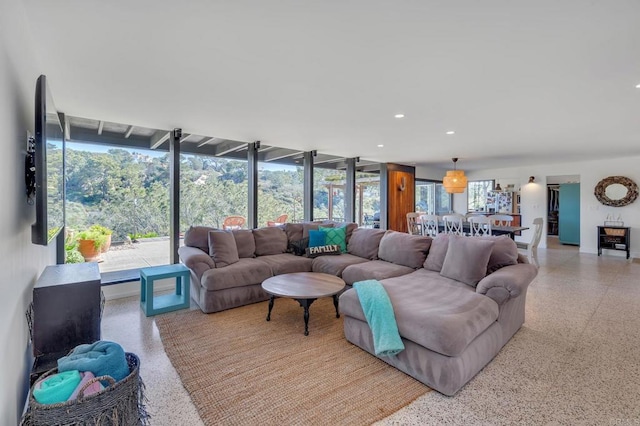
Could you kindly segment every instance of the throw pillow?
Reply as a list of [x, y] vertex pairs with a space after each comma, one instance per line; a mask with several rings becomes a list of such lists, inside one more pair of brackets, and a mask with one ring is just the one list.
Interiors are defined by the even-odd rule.
[[306, 250], [306, 256], [310, 258], [315, 258], [322, 255], [341, 255], [341, 250], [339, 246], [334, 244], [335, 245], [328, 245], [313, 247], [308, 247]]
[[487, 239], [494, 242], [494, 244], [487, 268], [487, 275], [492, 273], [506, 266], [518, 264], [518, 249], [515, 241], [505, 235], [501, 236], [484, 236], [479, 238]]
[[309, 230], [308, 233], [309, 242], [308, 247], [317, 247], [326, 245], [326, 235], [324, 232], [317, 230]]
[[305, 251], [309, 246], [309, 237], [305, 238], [303, 238], [297, 241], [293, 241], [289, 244], [290, 250], [290, 252], [297, 256], [303, 256], [305, 255]]
[[437, 272], [441, 271], [447, 253], [449, 241], [449, 234], [440, 233], [433, 240], [430, 247], [428, 254], [423, 265], [425, 269]]
[[283, 229], [279, 227], [265, 227], [263, 228], [258, 228], [253, 230], [253, 234], [255, 241], [255, 254], [258, 256], [279, 254], [286, 253], [288, 244], [287, 236]]
[[334, 228], [329, 228], [321, 226], [319, 229], [320, 231], [325, 233], [326, 237], [326, 244], [334, 244], [339, 246], [342, 253], [346, 253], [347, 249], [346, 238], [346, 227]]
[[450, 235], [448, 247], [440, 275], [466, 284], [475, 287], [480, 280], [486, 276], [488, 262], [494, 245], [494, 241], [479, 238]]
[[389, 230], [388, 229], [380, 241], [378, 253], [378, 257], [382, 260], [416, 269], [420, 268], [423, 264], [432, 241], [431, 237], [418, 235], [411, 235], [406, 233]]
[[220, 267], [224, 267], [230, 265], [239, 261], [239, 258], [235, 239], [233, 234], [229, 231], [213, 230], [208, 233], [209, 245], [209, 254], [215, 262], [217, 268]]
[[351, 237], [348, 242], [347, 248], [349, 253], [356, 256], [371, 260], [378, 260], [378, 252], [380, 241], [385, 234], [385, 230], [365, 228], [356, 228], [353, 232]]
[[255, 258], [255, 250], [256, 248], [254, 236], [252, 230], [248, 229], [240, 229], [238, 230], [233, 230], [231, 231], [234, 236], [236, 243], [239, 258]]

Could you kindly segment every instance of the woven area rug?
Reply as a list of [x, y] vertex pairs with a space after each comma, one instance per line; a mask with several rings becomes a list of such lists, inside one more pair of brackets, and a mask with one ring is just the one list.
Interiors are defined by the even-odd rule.
[[367, 425], [386, 417], [429, 391], [428, 387], [346, 341], [343, 332], [342, 318], [337, 320], [331, 297], [316, 300], [310, 308], [309, 336], [304, 336], [303, 309], [292, 299], [276, 299], [270, 322], [265, 321], [268, 308], [267, 302], [259, 303], [208, 315], [196, 310], [168, 313], [155, 318], [166, 352], [206, 425], [281, 425], [285, 424], [314, 425], [341, 424]]

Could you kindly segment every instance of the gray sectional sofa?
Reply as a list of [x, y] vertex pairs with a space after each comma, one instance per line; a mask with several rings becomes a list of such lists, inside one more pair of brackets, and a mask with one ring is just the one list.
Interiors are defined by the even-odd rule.
[[[342, 277], [348, 288], [340, 297], [340, 311], [344, 318], [344, 329], [347, 340], [374, 355], [372, 334], [360, 305], [357, 293], [351, 286], [354, 282], [369, 279], [380, 280], [391, 300], [405, 349], [396, 356], [381, 359], [444, 394], [453, 395], [488, 363], [524, 323], [524, 309], [527, 287], [537, 274], [537, 269], [518, 254], [516, 244], [507, 237], [462, 237], [443, 235], [433, 238], [377, 229], [360, 229], [355, 224], [317, 223], [303, 223], [251, 230], [223, 231], [205, 227], [191, 227], [185, 236], [185, 245], [179, 249], [181, 260], [191, 271], [191, 295], [204, 313], [210, 313], [270, 299], [259, 284], [271, 276], [295, 272], [322, 272]], [[312, 259], [292, 254], [295, 244], [307, 237], [309, 231], [319, 226], [342, 226], [346, 227], [347, 253], [321, 256]]]

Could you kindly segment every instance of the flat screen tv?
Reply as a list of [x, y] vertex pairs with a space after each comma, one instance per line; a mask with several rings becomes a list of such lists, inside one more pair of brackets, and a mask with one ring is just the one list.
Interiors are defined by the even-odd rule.
[[63, 164], [64, 152], [64, 142], [63, 131], [60, 117], [55, 107], [45, 75], [41, 75], [37, 80], [35, 95], [35, 143], [34, 147], [35, 167], [35, 188], [36, 222], [32, 226], [32, 243], [46, 245], [55, 238], [64, 226], [64, 168]]

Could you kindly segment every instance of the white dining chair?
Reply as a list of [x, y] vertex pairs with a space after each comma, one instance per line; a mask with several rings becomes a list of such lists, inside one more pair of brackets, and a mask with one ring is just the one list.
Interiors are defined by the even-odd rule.
[[516, 242], [517, 247], [520, 249], [526, 250], [528, 259], [530, 263], [538, 267], [540, 266], [538, 261], [537, 250], [539, 243], [541, 239], [543, 228], [543, 217], [538, 217], [533, 220], [533, 235], [530, 242]]
[[511, 226], [512, 223], [514, 219], [513, 216], [509, 215], [498, 214], [496, 215], [491, 215], [488, 217], [491, 222], [493, 226]]
[[480, 215], [473, 215], [466, 218], [470, 225], [470, 236], [488, 236], [492, 235], [491, 221], [488, 216]]
[[406, 214], [407, 224], [407, 232], [412, 235], [421, 235], [421, 226], [419, 222], [418, 223], [419, 218], [422, 213], [416, 212], [411, 212]]
[[464, 235], [463, 226], [463, 220], [464, 216], [457, 214], [453, 214], [449, 215], [445, 215], [442, 217], [444, 225], [444, 230], [443, 232], [447, 234]]
[[422, 228], [422, 235], [425, 235], [433, 237], [437, 236], [439, 232], [439, 224], [440, 216], [432, 214], [426, 215], [426, 214], [420, 216], [419, 220]]

